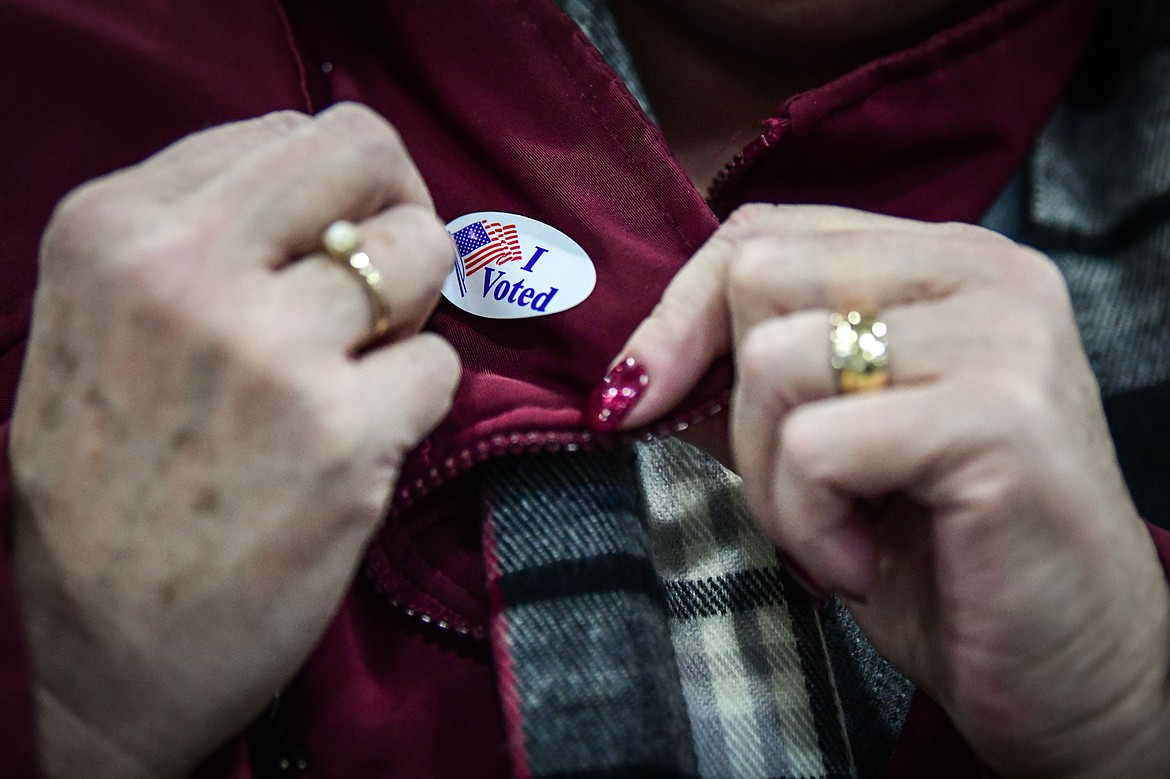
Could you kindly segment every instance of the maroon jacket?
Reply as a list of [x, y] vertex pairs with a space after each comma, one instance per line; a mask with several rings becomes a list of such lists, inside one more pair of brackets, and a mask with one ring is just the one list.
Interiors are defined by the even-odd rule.
[[[576, 240], [595, 261], [598, 286], [587, 302], [557, 316], [520, 320], [478, 320], [444, 303], [432, 323], [462, 354], [466, 371], [452, 414], [410, 458], [385, 529], [371, 546], [365, 568], [317, 650], [283, 695], [281, 724], [311, 759], [311, 776], [505, 777], [510, 771], [485, 628], [488, 616], [480, 551], [477, 497], [465, 475], [494, 453], [589, 443], [583, 400], [631, 330], [648, 313], [670, 278], [736, 204], [749, 201], [832, 203], [920, 219], [977, 221], [1013, 174], [1059, 98], [1092, 27], [1098, 0], [1006, 0], [972, 20], [785, 103], [720, 177], [708, 201], [695, 190], [617, 77], [552, 0], [437, 2], [352, 0], [210, 0], [177, 4], [146, 0], [0, 0], [0, 101], [5, 154], [0, 197], [0, 420], [9, 416], [30, 315], [38, 240], [55, 202], [80, 181], [142, 159], [170, 141], [201, 128], [278, 109], [314, 111], [339, 100], [362, 101], [384, 114], [401, 132], [446, 220], [481, 209], [520, 213], [553, 225]], [[6, 554], [0, 559], [0, 766], [14, 775], [34, 775], [35, 747], [27, 661]], [[912, 709], [892, 770], [901, 776], [980, 775], [981, 767], [934, 705], [921, 697]], [[254, 776], [241, 738], [207, 761], [206, 776]], [[729, 373], [724, 365], [677, 410], [687, 416], [724, 392]], [[7, 468], [0, 482], [0, 524], [8, 528]], [[1170, 542], [1158, 535], [1163, 560], [1170, 560]]]

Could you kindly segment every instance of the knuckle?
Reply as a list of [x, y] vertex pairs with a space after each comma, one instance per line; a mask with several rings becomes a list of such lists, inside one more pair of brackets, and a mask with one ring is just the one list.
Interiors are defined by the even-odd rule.
[[185, 262], [189, 258], [208, 256], [208, 238], [191, 223], [181, 218], [161, 218], [148, 229], [137, 230], [125, 238], [119, 250], [119, 264], [130, 276], [163, 281], [170, 279], [188, 278], [188, 274], [199, 274], [203, 271], [200, 265]]
[[433, 333], [425, 332], [418, 335], [420, 359], [418, 369], [423, 372], [424, 384], [436, 388], [435, 396], [445, 408], [449, 405], [461, 375], [461, 361], [454, 347], [442, 337]]
[[1015, 243], [998, 235], [997, 251], [989, 252], [986, 256], [994, 278], [1025, 295], [1033, 306], [1039, 304], [1051, 310], [1060, 310], [1068, 305], [1067, 284], [1058, 266], [1048, 257], [1035, 249]]
[[451, 270], [454, 257], [454, 250], [451, 237], [432, 209], [421, 204], [408, 203], [398, 206], [410, 232], [412, 242], [418, 249], [425, 279], [429, 287], [441, 284]]
[[360, 414], [355, 414], [337, 395], [336, 388], [323, 386], [309, 378], [281, 377], [274, 381], [291, 395], [303, 394], [307, 398], [315, 399], [308, 405], [310, 411], [308, 415], [312, 438], [320, 443], [320, 451], [328, 452], [327, 460], [342, 463], [349, 459], [365, 428], [365, 422]]
[[379, 114], [367, 106], [351, 102], [345, 102], [333, 107], [321, 114], [318, 121], [323, 126], [332, 128], [334, 126], [345, 135], [347, 141], [374, 149], [381, 149], [403, 153], [404, 147], [402, 140], [396, 129]]
[[985, 369], [970, 378], [969, 397], [978, 399], [978, 405], [987, 412], [981, 416], [982, 423], [978, 435], [986, 448], [1008, 451], [1021, 448], [1030, 448], [1037, 435], [1037, 427], [1049, 414], [1050, 399], [1041, 383], [1008, 368]]
[[355, 135], [350, 141], [354, 153], [363, 164], [371, 166], [382, 166], [387, 170], [397, 170], [401, 168], [404, 160], [409, 158], [401, 139], [389, 125], [381, 124], [382, 130]]
[[396, 129], [381, 116], [367, 107], [347, 102], [331, 109], [320, 116], [318, 135], [314, 146], [326, 145], [328, 153], [336, 159], [337, 168], [361, 177], [369, 186], [369, 209], [379, 208], [388, 202], [417, 202], [429, 204], [430, 198], [401, 136]]
[[787, 464], [803, 483], [818, 486], [829, 486], [829, 472], [823, 466], [823, 460], [820, 456], [820, 437], [817, 423], [807, 411], [798, 408], [788, 415], [781, 426], [778, 439], [779, 460]]
[[1040, 252], [1027, 247], [1020, 247], [1019, 264], [1022, 272], [1025, 276], [1026, 290], [1037, 298], [1041, 304], [1052, 311], [1071, 311], [1071, 302], [1066, 281], [1058, 266], [1049, 258]]
[[129, 232], [137, 223], [136, 210], [115, 192], [108, 179], [101, 179], [85, 184], [69, 193], [56, 207], [45, 233], [42, 256], [44, 260], [61, 260], [70, 258], [78, 249], [88, 246], [102, 246], [115, 236], [121, 236]]
[[727, 271], [727, 297], [733, 309], [743, 305], [754, 305], [759, 303], [765, 287], [761, 282], [774, 268], [777, 261], [776, 247], [771, 241], [749, 240], [743, 244], [739, 252], [735, 253]]
[[[807, 366], [792, 371], [791, 366], [784, 367], [785, 355], [792, 355], [803, 346], [799, 330], [773, 322], [752, 327], [746, 334], [736, 355], [737, 375], [736, 383], [741, 401], [752, 404], [762, 418], [779, 419], [802, 404], [823, 397], [825, 391], [818, 376], [804, 376]], [[825, 372], [827, 381], [829, 371], [826, 360]]]
[[746, 385], [759, 388], [767, 383], [775, 365], [777, 351], [775, 342], [759, 327], [753, 327], [745, 333], [736, 356], [738, 371], [740, 375], [740, 382]]
[[394, 188], [393, 171], [401, 170], [407, 154], [400, 136], [383, 118], [367, 107], [353, 103], [341, 103], [318, 115], [297, 146], [301, 155], [318, 159], [323, 155], [332, 160], [334, 169], [351, 176], [359, 172], [383, 183], [388, 191]]
[[1014, 242], [1000, 234], [981, 226], [962, 222], [943, 222], [933, 225], [933, 229], [937, 231], [941, 237], [945, 237], [959, 242], [988, 244], [1002, 247], [1014, 245]]
[[736, 208], [725, 221], [724, 226], [725, 230], [737, 233], [748, 233], [755, 232], [760, 225], [780, 213], [784, 207], [763, 203], [747, 203]]
[[311, 118], [306, 114], [293, 110], [278, 110], [263, 115], [254, 120], [260, 127], [276, 135], [288, 135], [311, 123]]
[[1001, 419], [1028, 420], [1037, 419], [1044, 415], [1048, 401], [1040, 387], [1035, 383], [1008, 371], [1002, 371], [993, 375], [992, 380], [1002, 413]]
[[185, 331], [209, 326], [222, 309], [232, 309], [238, 318], [242, 310], [223, 298], [228, 289], [221, 278], [210, 272], [200, 258], [210, 256], [215, 249], [211, 238], [194, 224], [180, 219], [159, 220], [151, 229], [138, 230], [119, 245], [117, 252], [96, 269], [108, 299], [117, 303], [123, 313], [169, 331], [179, 328]]

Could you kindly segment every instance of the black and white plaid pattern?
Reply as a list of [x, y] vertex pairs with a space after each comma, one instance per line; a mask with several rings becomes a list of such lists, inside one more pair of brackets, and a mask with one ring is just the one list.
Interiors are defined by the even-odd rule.
[[743, 501], [738, 478], [701, 452], [676, 440], [667, 439], [639, 446], [639, 461], [657, 570], [666, 590], [671, 635], [693, 727], [700, 774], [705, 777], [781, 778], [855, 776], [814, 603], [783, 570], [772, 546], [755, 525]]
[[493, 634], [506, 720], [520, 777], [695, 777], [697, 773], [687, 711], [673, 657], [664, 594], [653, 568], [632, 455], [624, 450], [612, 452], [537, 454], [502, 459], [488, 465], [484, 481], [488, 513], [486, 548], [490, 588], [494, 599]]
[[751, 525], [734, 477], [699, 452], [675, 441], [642, 447], [637, 463], [628, 451], [524, 455], [488, 464], [485, 479], [489, 583], [495, 603], [493, 635], [505, 712], [523, 776], [829, 777], [855, 777], [842, 716], [813, 602], [786, 576], [767, 540]]
[[[801, 599], [766, 547], [743, 532], [742, 512], [733, 484], [677, 451], [655, 450], [657, 443], [641, 448], [639, 459], [651, 516], [649, 537], [668, 615], [667, 626], [694, 737], [695, 770], [709, 777], [850, 775], [883, 776], [914, 688], [876, 654], [844, 609], [836, 602], [818, 612], [797, 605]], [[1164, 127], [1170, 114], [1170, 91], [1164, 90], [1170, 52], [1153, 55], [1132, 85], [1104, 105], [1065, 105], [1039, 140], [1025, 171], [987, 217], [985, 225], [1035, 246], [1054, 258], [1068, 281], [1087, 350], [1106, 396], [1106, 406], [1125, 472], [1156, 486], [1157, 465], [1166, 461], [1166, 436], [1156, 434], [1167, 392], [1166, 312], [1168, 224], [1164, 183], [1170, 159]], [[559, 0], [650, 112], [631, 60], [603, 0]], [[1162, 489], [1134, 495], [1145, 516], [1170, 524], [1170, 506]], [[850, 751], [840, 752], [834, 731], [843, 720]], [[827, 650], [831, 673], [820, 663]]]

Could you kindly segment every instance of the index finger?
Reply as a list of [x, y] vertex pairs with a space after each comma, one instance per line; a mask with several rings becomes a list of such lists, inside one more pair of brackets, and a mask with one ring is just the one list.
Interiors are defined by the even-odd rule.
[[632, 360], [644, 382], [639, 398], [620, 418], [594, 419], [600, 429], [628, 429], [645, 425], [667, 412], [686, 395], [715, 359], [728, 352], [733, 343], [756, 324], [768, 318], [809, 309], [883, 308], [920, 300], [945, 298], [966, 285], [986, 284], [1003, 270], [993, 258], [1012, 242], [981, 228], [958, 224], [928, 224], [835, 207], [754, 205], [740, 209], [710, 238], [669, 285], [660, 303], [629, 339], [615, 364], [621, 372]]

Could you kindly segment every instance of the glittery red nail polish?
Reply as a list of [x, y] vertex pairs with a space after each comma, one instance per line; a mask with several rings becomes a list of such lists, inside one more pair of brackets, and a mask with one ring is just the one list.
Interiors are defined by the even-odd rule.
[[632, 357], [627, 357], [612, 368], [590, 397], [587, 410], [589, 423], [598, 431], [607, 432], [615, 430], [640, 398], [645, 389], [649, 384], [649, 377], [644, 367]]

